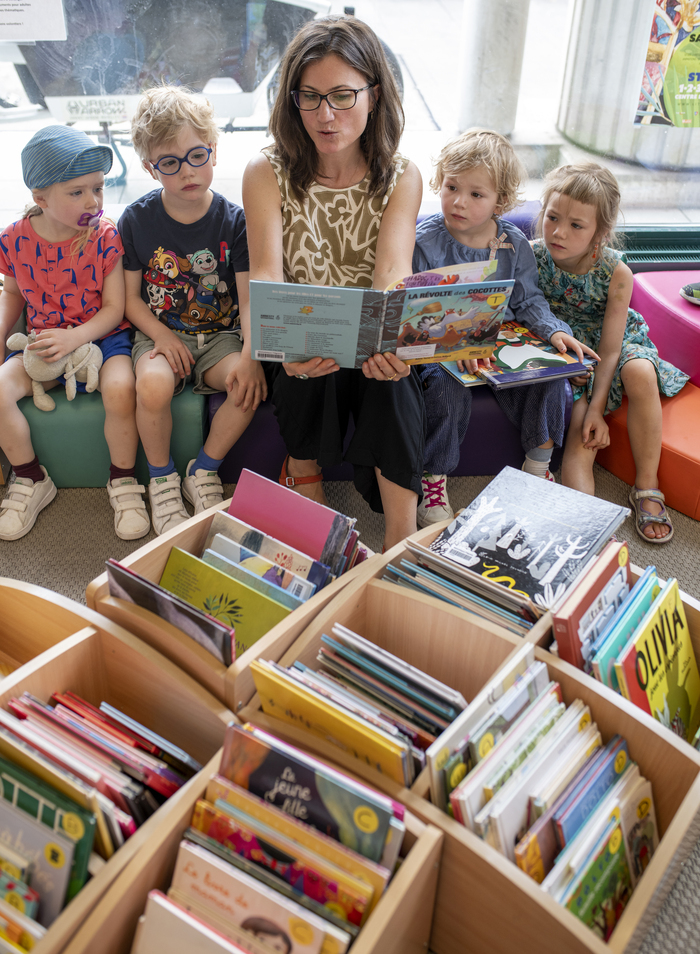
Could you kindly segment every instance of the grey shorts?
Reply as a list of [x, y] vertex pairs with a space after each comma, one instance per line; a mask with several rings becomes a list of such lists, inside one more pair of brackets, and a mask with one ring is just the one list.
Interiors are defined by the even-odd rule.
[[[207, 386], [203, 379], [206, 371], [213, 367], [229, 354], [242, 352], [242, 341], [236, 332], [215, 332], [208, 334], [181, 334], [180, 337], [195, 358], [195, 363], [186, 379], [181, 379], [176, 384], [174, 393], [179, 394], [187, 383], [194, 382], [194, 393], [216, 393], [216, 389]], [[132, 353], [132, 364], [134, 368], [141, 357], [153, 349], [154, 341], [136, 328]]]

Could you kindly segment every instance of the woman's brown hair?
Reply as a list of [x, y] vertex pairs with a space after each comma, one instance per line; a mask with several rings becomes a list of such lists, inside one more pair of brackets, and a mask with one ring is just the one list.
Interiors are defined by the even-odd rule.
[[336, 55], [365, 77], [368, 83], [379, 87], [367, 125], [360, 138], [360, 146], [369, 166], [369, 195], [385, 195], [394, 173], [392, 159], [398, 147], [404, 124], [404, 115], [395, 81], [378, 37], [364, 22], [352, 16], [335, 15], [311, 21], [302, 27], [288, 47], [282, 59], [279, 90], [270, 118], [270, 132], [275, 140], [276, 152], [289, 176], [297, 197], [303, 199], [319, 172], [319, 157], [303, 125], [299, 110], [292, 99], [292, 91], [298, 89], [304, 69], [310, 64], [330, 55]]

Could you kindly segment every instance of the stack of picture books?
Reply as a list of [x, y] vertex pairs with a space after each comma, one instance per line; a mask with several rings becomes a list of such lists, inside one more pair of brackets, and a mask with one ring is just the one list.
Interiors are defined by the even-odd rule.
[[444, 368], [466, 388], [488, 383], [496, 391], [529, 384], [588, 375], [596, 362], [586, 355], [581, 363], [573, 352], [560, 353], [551, 343], [545, 341], [533, 332], [513, 321], [508, 321], [501, 326], [493, 352], [489, 358], [490, 369], [486, 367], [484, 361], [480, 360], [477, 372], [460, 371], [456, 361], [442, 362]]
[[582, 577], [566, 601], [553, 616], [556, 649], [561, 658], [593, 675], [604, 684], [623, 695], [681, 737], [695, 745], [700, 743], [700, 676], [677, 579], [660, 582], [654, 566], [648, 566], [631, 588], [627, 578], [628, 557], [626, 544], [611, 543]]
[[[510, 629], [538, 619], [547, 609], [556, 609], [564, 600], [578, 577], [591, 563], [629, 513], [628, 509], [506, 466], [428, 547], [407, 538], [406, 547], [418, 562], [418, 568], [403, 563], [401, 582], [419, 588], [429, 588], [436, 596], [439, 588], [454, 595], [454, 589], [444, 581], [461, 585], [480, 598], [484, 613], [501, 617]], [[472, 599], [470, 609], [477, 613], [477, 600]], [[398, 569], [390, 569], [389, 573], [399, 577]]]
[[0, 950], [28, 950], [99, 867], [170, 796], [202, 767], [190, 755], [105, 702], [97, 708], [70, 691], [54, 694], [48, 704], [27, 693], [8, 702], [9, 711], [0, 710], [0, 774], [2, 789], [0, 803], [0, 939], [12, 943], [0, 946]]
[[231, 724], [227, 730], [219, 773], [210, 780], [203, 798], [196, 803], [190, 826], [179, 847], [168, 895], [152, 890], [136, 934], [131, 954], [149, 954], [153, 951], [242, 952], [249, 954], [345, 954], [383, 893], [396, 867], [405, 829], [401, 805], [257, 728]]
[[428, 751], [432, 800], [540, 883], [547, 892], [607, 941], [659, 841], [651, 783], [641, 776], [624, 740], [616, 735], [605, 744], [588, 708], [580, 699], [565, 706], [559, 685], [550, 681], [546, 665], [534, 659], [534, 648], [526, 644], [505, 664]]
[[350, 518], [246, 469], [242, 471], [228, 510], [215, 512], [202, 553], [194, 554], [173, 546], [158, 584], [113, 560], [106, 562], [110, 595], [142, 606], [183, 631], [227, 667], [264, 634], [332, 580], [371, 555], [359, 541], [354, 518]]
[[252, 661], [251, 668], [263, 711], [291, 724], [303, 724], [308, 732], [347, 748], [383, 774], [402, 785], [409, 786], [426, 764], [426, 750], [467, 705], [460, 693], [341, 625], [334, 624], [331, 637], [324, 635], [318, 656], [319, 670], [314, 670], [298, 662], [287, 669], [273, 662]]

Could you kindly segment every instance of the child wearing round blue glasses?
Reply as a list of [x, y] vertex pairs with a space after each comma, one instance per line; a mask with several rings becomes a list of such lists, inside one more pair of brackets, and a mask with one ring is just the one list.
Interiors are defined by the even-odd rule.
[[[267, 390], [260, 363], [252, 361], [249, 342], [248, 253], [243, 209], [211, 190], [218, 134], [211, 106], [182, 87], [160, 86], [148, 90], [141, 98], [131, 125], [134, 148], [160, 187], [128, 206], [118, 223], [125, 249], [126, 315], [136, 328], [132, 358], [136, 377], [137, 405], [136, 420], [149, 467], [149, 494], [154, 528], [159, 535], [189, 518], [182, 497], [192, 503], [196, 513], [223, 501], [223, 488], [217, 471], [225, 455], [245, 429]], [[189, 380], [198, 393], [225, 392], [226, 400], [214, 416], [208, 438], [180, 481], [170, 451], [172, 425], [171, 402]]]

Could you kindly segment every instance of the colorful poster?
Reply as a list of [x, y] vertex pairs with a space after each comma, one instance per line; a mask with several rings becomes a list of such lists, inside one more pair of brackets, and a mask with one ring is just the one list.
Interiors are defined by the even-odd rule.
[[656, 0], [639, 98], [634, 123], [645, 125], [657, 124], [691, 128], [700, 126], [700, 0]]

